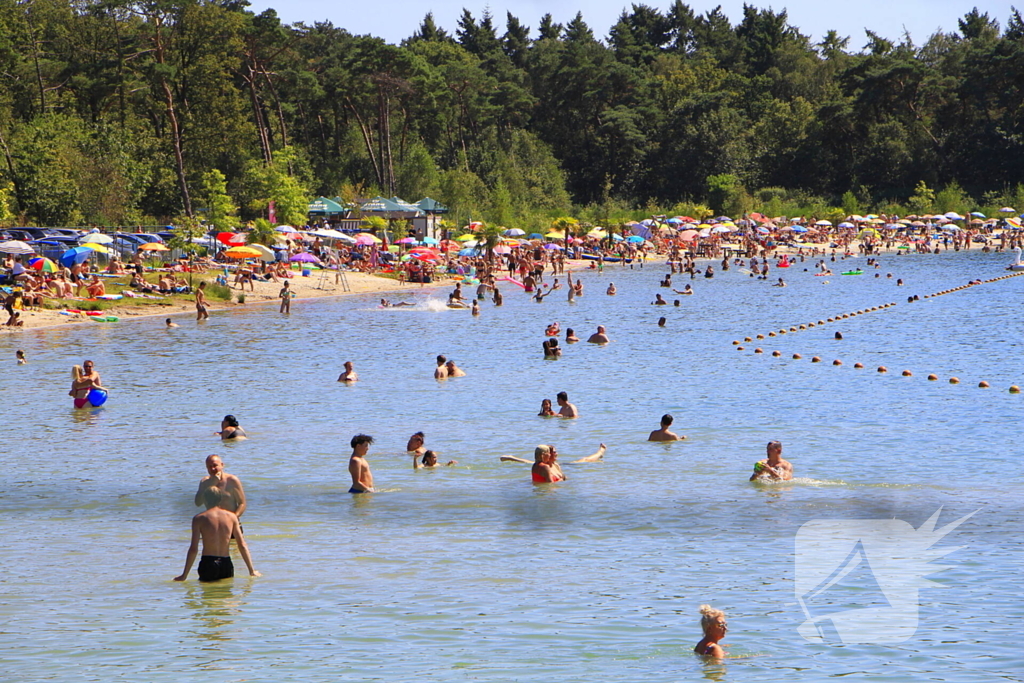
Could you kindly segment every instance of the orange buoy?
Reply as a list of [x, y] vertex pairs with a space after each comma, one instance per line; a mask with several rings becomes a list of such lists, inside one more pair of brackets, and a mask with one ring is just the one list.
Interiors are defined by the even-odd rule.
[[1020, 393], [1020, 387], [1016, 385], [1011, 385], [1009, 388], [1009, 393]]
[[837, 359], [832, 362], [833, 366], [838, 366], [842, 365], [842, 361], [838, 359]]
[[752, 340], [752, 338], [748, 336], [749, 337], [745, 337], [743, 341], [746, 342], [751, 342]]
[[777, 349], [776, 351], [773, 351], [772, 354], [775, 357], [780, 357], [781, 355], [781, 351], [780, 353]]
[[811, 360], [812, 363], [816, 363], [821, 362], [821, 358], [817, 356], [813, 356]]
[[858, 362], [856, 363], [855, 363], [853, 367], [856, 369], [863, 369], [864, 367], [862, 363]]
[[948, 380], [950, 384], [957, 384], [961, 381], [956, 377], [952, 377]]
[[794, 353], [792, 356], [793, 359], [800, 359], [802, 358], [801, 354], [797, 353]]
[[936, 381], [938, 380], [938, 376], [934, 374], [929, 374], [927, 378], [930, 381]]
[[908, 377], [912, 376], [912, 372], [908, 370], [904, 370], [903, 372], [902, 370], [902, 376], [907, 377]]
[[877, 368], [877, 372], [880, 373], [885, 373], [887, 372], [887, 368], [884, 366], [880, 366]]
[[755, 354], [759, 354], [763, 353], [763, 350], [760, 348], [755, 348], [754, 352]]
[[737, 340], [734, 340], [732, 343], [732, 345], [738, 345], [741, 343]]
[[743, 346], [737, 346], [737, 350], [741, 351], [745, 349], [744, 348]]
[[984, 380], [979, 382], [978, 387], [981, 388], [989, 388], [990, 384], [986, 381], [985, 382]]

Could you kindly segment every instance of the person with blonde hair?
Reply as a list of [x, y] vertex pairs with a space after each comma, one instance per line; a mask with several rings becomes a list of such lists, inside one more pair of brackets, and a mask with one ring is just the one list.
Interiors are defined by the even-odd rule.
[[694, 652], [701, 656], [721, 659], [725, 658], [725, 650], [718, 644], [725, 636], [728, 630], [726, 617], [723, 611], [706, 604], [700, 606], [701, 622], [703, 637], [694, 648]]

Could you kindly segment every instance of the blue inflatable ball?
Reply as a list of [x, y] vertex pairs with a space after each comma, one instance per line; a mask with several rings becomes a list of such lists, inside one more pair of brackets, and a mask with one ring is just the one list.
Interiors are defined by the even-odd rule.
[[108, 397], [108, 392], [102, 389], [94, 388], [90, 390], [87, 398], [90, 404], [95, 407], [103, 405], [106, 401]]

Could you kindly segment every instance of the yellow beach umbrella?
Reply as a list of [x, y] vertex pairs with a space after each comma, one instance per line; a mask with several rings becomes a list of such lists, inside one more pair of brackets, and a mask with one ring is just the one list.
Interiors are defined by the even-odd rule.
[[225, 251], [224, 255], [231, 258], [258, 258], [262, 255], [259, 250], [252, 247], [243, 246], [229, 248]]
[[467, 233], [456, 238], [455, 237], [456, 241], [462, 242], [466, 242], [476, 240], [477, 238], [475, 235]]
[[99, 253], [107, 254], [111, 251], [103, 245], [95, 243], [90, 242], [88, 243], [81, 244], [81, 247], [89, 249]]
[[382, 240], [376, 236], [370, 233], [362, 232], [364, 233], [359, 233], [355, 236], [357, 241], [359, 241], [361, 237], [364, 242], [368, 239], [372, 240], [374, 244], [381, 244]]
[[565, 233], [560, 231], [551, 231], [545, 235], [546, 238], [553, 239], [565, 239]]
[[140, 246], [138, 250], [157, 251], [169, 251], [169, 248], [163, 244], [158, 242], [152, 242]]

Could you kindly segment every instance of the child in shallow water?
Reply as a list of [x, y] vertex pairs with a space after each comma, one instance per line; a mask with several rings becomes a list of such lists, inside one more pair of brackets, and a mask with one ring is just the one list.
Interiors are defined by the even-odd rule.
[[548, 417], [552, 417], [556, 416], [552, 408], [552, 403], [550, 399], [544, 399], [543, 398], [540, 411], [537, 416]]

